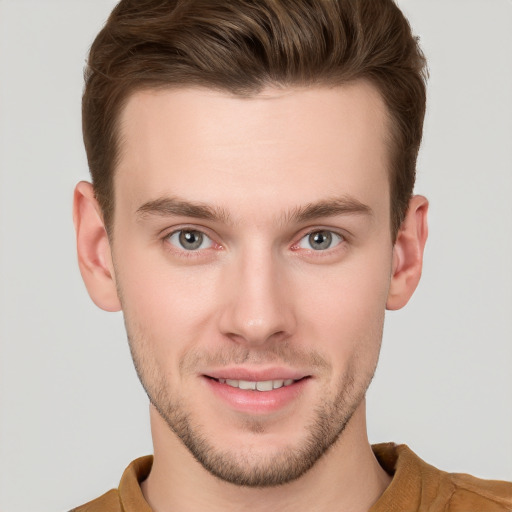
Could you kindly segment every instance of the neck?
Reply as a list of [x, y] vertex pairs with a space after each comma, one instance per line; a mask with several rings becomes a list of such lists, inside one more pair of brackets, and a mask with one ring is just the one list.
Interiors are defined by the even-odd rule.
[[277, 487], [257, 488], [240, 487], [221, 480], [207, 472], [192, 456], [188, 450], [170, 430], [165, 422], [152, 407], [151, 422], [154, 446], [154, 463], [150, 474], [141, 486], [144, 495], [154, 512], [167, 512], [173, 510], [184, 512], [198, 512], [207, 509], [211, 512], [237, 512], [242, 509], [258, 512], [276, 508], [282, 512], [298, 512], [315, 510], [319, 512], [335, 510], [357, 512], [367, 512], [389, 485], [391, 478], [379, 465], [371, 449], [366, 432], [365, 405], [364, 400], [352, 417], [341, 437], [308, 472], [295, 481]]

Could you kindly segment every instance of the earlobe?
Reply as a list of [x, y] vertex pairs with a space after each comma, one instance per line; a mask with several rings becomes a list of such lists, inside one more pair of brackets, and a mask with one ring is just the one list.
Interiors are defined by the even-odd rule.
[[397, 236], [393, 251], [392, 273], [386, 308], [390, 310], [397, 310], [406, 305], [418, 285], [421, 275], [424, 249], [428, 233], [427, 217], [428, 201], [424, 196], [412, 196], [406, 216]]
[[87, 182], [79, 182], [74, 191], [73, 218], [76, 234], [78, 261], [81, 274], [90, 296], [96, 305], [105, 311], [119, 311], [121, 307], [117, 292], [111, 254], [110, 244], [104, 224], [100, 208], [95, 198], [92, 185]]

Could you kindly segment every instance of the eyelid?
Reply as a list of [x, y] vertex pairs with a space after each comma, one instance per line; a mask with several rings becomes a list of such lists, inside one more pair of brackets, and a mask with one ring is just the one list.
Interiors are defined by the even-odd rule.
[[[320, 227], [309, 228], [305, 231], [303, 231], [292, 245], [291, 248], [293, 250], [297, 250], [302, 249], [311, 251], [318, 254], [331, 251], [335, 249], [348, 240], [348, 235], [341, 231], [337, 229], [325, 227], [320, 226]], [[298, 245], [306, 238], [310, 236], [310, 235], [319, 232], [328, 232], [340, 239], [338, 243], [324, 250], [316, 250], [312, 248], [303, 248]]]
[[[212, 234], [211, 230], [202, 226], [197, 226], [188, 224], [179, 225], [170, 227], [163, 229], [158, 233], [158, 237], [165, 243], [170, 246], [178, 252], [193, 253], [199, 253], [208, 249], [213, 248], [221, 249], [222, 245], [217, 241], [218, 237], [214, 234]], [[169, 242], [169, 239], [174, 235], [184, 231], [192, 231], [199, 232], [211, 242], [210, 246], [206, 248], [193, 250], [187, 250], [184, 248]]]
[[177, 232], [184, 231], [197, 231], [214, 240], [216, 237], [215, 233], [210, 229], [205, 227], [187, 223], [177, 224], [172, 226], [168, 226], [158, 231], [157, 236], [164, 239], [168, 237]]
[[[183, 250], [187, 252], [198, 252], [209, 248], [213, 246], [214, 242], [210, 237], [203, 233], [197, 230], [190, 230], [182, 229], [173, 232], [167, 236], [168, 242], [179, 250]], [[179, 239], [181, 234], [185, 232], [192, 233], [196, 233], [200, 234], [201, 238], [201, 243], [199, 247], [192, 249], [188, 249], [182, 246]], [[179, 238], [175, 241], [174, 238]]]
[[[216, 249], [224, 249], [223, 244], [217, 241], [219, 237], [208, 228], [191, 224], [184, 224], [163, 228], [157, 235], [162, 241], [176, 249], [178, 251], [187, 253], [190, 255], [204, 251], [212, 247]], [[330, 248], [323, 250], [316, 250], [312, 248], [306, 250], [316, 253], [328, 252], [333, 250], [346, 242], [350, 242], [351, 234], [346, 231], [337, 228], [321, 226], [304, 228], [292, 244], [290, 249], [295, 250], [300, 249], [299, 244], [305, 237], [309, 236], [313, 233], [325, 231], [331, 233], [340, 238], [340, 241]], [[213, 243], [210, 247], [202, 249], [188, 250], [169, 243], [169, 238], [175, 234], [186, 230], [199, 232]]]

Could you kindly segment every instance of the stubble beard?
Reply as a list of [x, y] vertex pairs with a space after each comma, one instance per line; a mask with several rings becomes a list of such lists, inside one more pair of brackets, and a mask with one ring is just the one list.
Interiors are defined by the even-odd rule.
[[[296, 445], [284, 447], [271, 456], [262, 457], [257, 452], [232, 451], [223, 451], [215, 447], [206, 434], [204, 427], [195, 421], [177, 396], [173, 395], [164, 377], [158, 372], [157, 365], [148, 358], [149, 352], [143, 348], [150, 346], [138, 337], [135, 340], [128, 330], [128, 339], [137, 374], [151, 402], [170, 429], [181, 441], [194, 457], [208, 472], [224, 481], [240, 486], [265, 488], [282, 485], [297, 479], [306, 473], [338, 440], [364, 398], [375, 371], [376, 361], [371, 371], [364, 375], [358, 374], [356, 364], [350, 365], [344, 376], [340, 379], [336, 392], [325, 398], [315, 408], [307, 425], [301, 442]], [[253, 418], [244, 425], [245, 429], [253, 434], [265, 433], [265, 423]], [[311, 360], [318, 360], [318, 355], [312, 355]], [[239, 356], [248, 359], [248, 350], [245, 356]]]
[[[319, 404], [314, 412], [313, 419], [306, 427], [306, 433], [300, 445], [284, 447], [273, 455], [260, 459], [255, 453], [241, 454], [216, 449], [203, 432], [200, 425], [194, 423], [189, 416], [177, 402], [157, 392], [158, 399], [154, 400], [150, 395], [150, 400], [169, 427], [180, 439], [198, 462], [213, 475], [234, 485], [259, 488], [279, 486], [297, 479], [307, 472], [337, 441], [364, 397], [364, 390], [354, 399], [347, 400], [347, 393], [354, 391], [352, 382], [348, 382], [333, 402]], [[266, 432], [264, 424], [255, 419], [244, 425], [245, 429], [255, 434]]]

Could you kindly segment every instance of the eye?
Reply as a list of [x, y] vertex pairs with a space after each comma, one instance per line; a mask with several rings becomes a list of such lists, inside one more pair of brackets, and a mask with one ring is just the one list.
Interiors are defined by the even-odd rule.
[[209, 248], [213, 246], [213, 241], [206, 235], [199, 230], [184, 229], [171, 233], [167, 238], [169, 243], [180, 249], [183, 249], [187, 251], [195, 251]]
[[322, 251], [333, 248], [341, 243], [344, 239], [342, 236], [331, 231], [325, 230], [317, 230], [309, 233], [301, 239], [297, 245], [297, 247], [305, 249], [312, 249], [316, 251]]

